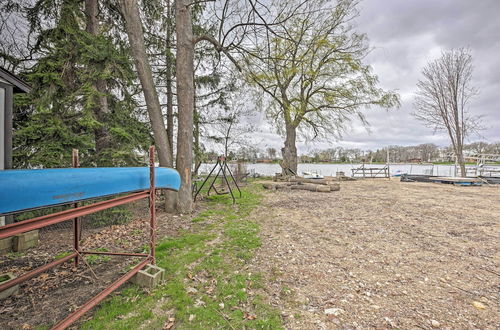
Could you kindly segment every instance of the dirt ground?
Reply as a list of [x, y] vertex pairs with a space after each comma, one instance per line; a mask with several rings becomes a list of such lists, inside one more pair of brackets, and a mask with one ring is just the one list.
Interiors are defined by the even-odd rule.
[[499, 307], [500, 291], [499, 247], [500, 237], [500, 186], [464, 187], [443, 184], [423, 183], [403, 183], [398, 180], [377, 179], [342, 183], [340, 192], [322, 193], [295, 190], [267, 192], [263, 203], [253, 217], [262, 224], [263, 244], [251, 267], [267, 276], [266, 289], [272, 304], [281, 310], [286, 329], [336, 329], [391, 328], [410, 329], [414, 328], [471, 329], [500, 329]]

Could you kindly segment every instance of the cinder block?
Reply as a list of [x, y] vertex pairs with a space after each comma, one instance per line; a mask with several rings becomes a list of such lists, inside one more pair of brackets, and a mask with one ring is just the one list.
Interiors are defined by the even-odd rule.
[[11, 237], [3, 239], [0, 240], [0, 255], [3, 255], [8, 253], [12, 251], [13, 243], [13, 238]]
[[141, 286], [149, 288], [153, 288], [160, 284], [164, 279], [165, 269], [161, 268], [154, 265], [148, 264], [144, 269], [139, 271], [136, 275], [131, 278], [131, 282]]
[[[15, 286], [0, 292], [0, 299], [4, 299], [14, 294], [17, 294], [19, 290], [19, 285], [15, 285]], [[10, 281], [16, 278], [12, 273], [4, 273], [0, 274], [0, 283], [2, 284], [6, 282]]]
[[27, 232], [13, 237], [13, 250], [16, 252], [21, 252], [25, 251], [29, 248], [34, 247], [38, 245], [39, 235], [38, 230], [32, 230], [34, 231]]

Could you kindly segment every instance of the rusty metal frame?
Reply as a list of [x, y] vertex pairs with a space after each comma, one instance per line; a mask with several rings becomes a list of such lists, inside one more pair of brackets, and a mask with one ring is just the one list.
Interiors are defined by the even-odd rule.
[[57, 323], [52, 329], [53, 330], [65, 329], [77, 320], [87, 312], [97, 305], [109, 295], [117, 289], [123, 284], [131, 278], [143, 268], [151, 260], [145, 259], [124, 275], [98, 294], [88, 301], [74, 312], [66, 317], [65, 319]]
[[26, 232], [41, 228], [75, 218], [90, 214], [110, 208], [132, 202], [140, 199], [149, 197], [149, 191], [143, 191], [141, 192], [132, 194], [108, 200], [63, 211], [15, 223], [0, 227], [0, 239], [6, 238]]
[[60, 259], [55, 260], [49, 263], [39, 267], [16, 278], [10, 281], [4, 283], [0, 285], [0, 292], [10, 288], [34, 277], [61, 264], [74, 258], [77, 254], [77, 252], [74, 252]]
[[[53, 329], [65, 329], [87, 312], [98, 304], [110, 294], [131, 278], [147, 264], [150, 263], [155, 264], [156, 226], [156, 221], [155, 200], [156, 194], [154, 164], [154, 146], [150, 146], [149, 151], [150, 187], [148, 190], [133, 193], [112, 199], [83, 206], [78, 206], [78, 202], [74, 204], [74, 208], [63, 211], [7, 225], [0, 228], [0, 239], [6, 238], [65, 221], [73, 219], [73, 245], [74, 251], [66, 256], [34, 269], [12, 280], [0, 285], [0, 292], [26, 281], [38, 275], [70, 260], [74, 259], [75, 267], [77, 267], [81, 256], [87, 254], [119, 256], [140, 257], [146, 258], [124, 275], [54, 326]], [[80, 249], [81, 229], [81, 222], [79, 217], [135, 201], [144, 198], [149, 198], [149, 205], [150, 217], [149, 221], [150, 231], [149, 243], [150, 247], [149, 253], [110, 252], [94, 251], [83, 251]], [[78, 152], [75, 148], [72, 153], [72, 167], [78, 167]]]

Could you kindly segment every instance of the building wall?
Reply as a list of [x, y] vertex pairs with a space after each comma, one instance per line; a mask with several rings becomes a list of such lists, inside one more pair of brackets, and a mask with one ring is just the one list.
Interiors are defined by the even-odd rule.
[[[5, 93], [5, 89], [1, 87], [0, 88], [0, 170], [3, 170], [5, 167], [5, 152], [4, 148], [5, 144], [4, 138], [5, 140]], [[0, 217], [0, 226], [6, 225], [5, 224], [5, 219], [4, 217]]]
[[0, 170], [6, 169], [5, 168], [5, 98], [6, 92], [4, 88], [0, 87]]

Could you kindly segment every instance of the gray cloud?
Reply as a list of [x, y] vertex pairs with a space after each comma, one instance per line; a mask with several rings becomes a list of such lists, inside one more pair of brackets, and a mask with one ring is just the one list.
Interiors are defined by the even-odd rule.
[[[422, 67], [429, 61], [439, 57], [442, 50], [461, 47], [470, 47], [473, 55], [474, 69], [473, 83], [480, 91], [479, 96], [470, 104], [471, 113], [484, 115], [486, 129], [481, 136], [471, 137], [471, 140], [485, 140], [489, 142], [500, 142], [500, 108], [499, 104], [500, 82], [500, 21], [497, 16], [500, 11], [500, 1], [496, 0], [471, 1], [467, 0], [421, 0], [417, 1], [401, 0], [364, 0], [360, 6], [360, 14], [356, 21], [358, 31], [367, 33], [373, 50], [366, 59], [380, 79], [381, 86], [387, 89], [396, 90], [400, 93], [402, 101], [401, 109], [388, 111], [373, 109], [364, 111], [370, 123], [370, 133], [355, 120], [341, 141], [326, 141], [311, 143], [299, 142], [299, 151], [304, 152], [316, 148], [324, 148], [338, 145], [368, 149], [374, 149], [394, 144], [407, 145], [425, 143], [433, 143], [444, 146], [449, 144], [447, 136], [443, 133], [434, 134], [433, 130], [425, 127], [411, 116], [413, 97]], [[262, 146], [267, 145], [280, 148], [282, 143], [278, 135], [270, 133], [270, 126], [262, 124], [261, 129], [265, 132]]]

